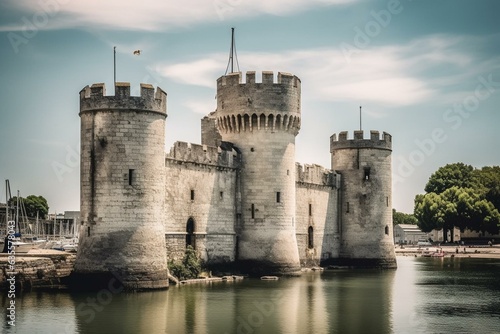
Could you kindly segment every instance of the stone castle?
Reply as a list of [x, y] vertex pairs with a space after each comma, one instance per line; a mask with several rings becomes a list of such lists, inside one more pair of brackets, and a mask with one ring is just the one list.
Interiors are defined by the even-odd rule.
[[168, 286], [167, 259], [181, 259], [190, 245], [208, 265], [235, 264], [241, 271], [257, 274], [289, 274], [298, 272], [302, 267], [332, 264], [367, 267], [396, 268], [392, 230], [391, 167], [391, 135], [372, 130], [367, 140], [361, 131], [355, 131], [352, 140], [345, 131], [330, 136], [331, 169], [315, 165], [301, 165], [295, 162], [295, 138], [301, 126], [301, 82], [298, 77], [285, 73], [278, 73], [276, 83], [273, 72], [262, 72], [262, 82], [256, 82], [255, 72], [247, 72], [244, 84], [239, 71], [217, 79], [217, 108], [201, 120], [202, 143], [198, 144], [176, 142], [168, 153], [164, 153], [166, 109], [166, 92], [141, 83], [141, 96], [130, 96], [130, 84], [116, 83], [114, 96], [106, 96], [104, 84], [87, 85], [80, 93], [81, 141], [81, 214], [80, 243], [75, 266], [75, 275], [83, 282], [96, 277], [114, 275], [129, 289], [163, 288]]

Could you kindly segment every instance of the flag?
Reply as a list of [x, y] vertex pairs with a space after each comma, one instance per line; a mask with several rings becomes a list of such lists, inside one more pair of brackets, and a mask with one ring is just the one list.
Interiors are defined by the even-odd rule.
[[141, 50], [135, 50], [133, 53], [133, 55], [140, 55], [141, 54]]

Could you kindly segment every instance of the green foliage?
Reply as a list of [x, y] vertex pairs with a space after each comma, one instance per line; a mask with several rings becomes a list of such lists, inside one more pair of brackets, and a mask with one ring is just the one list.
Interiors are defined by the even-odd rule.
[[197, 256], [196, 251], [190, 246], [188, 246], [185, 253], [183, 260], [180, 262], [171, 260], [168, 264], [169, 269], [172, 275], [176, 277], [181, 280], [196, 278], [198, 277], [202, 270], [202, 263], [201, 259]]
[[415, 214], [408, 214], [401, 212], [399, 212], [394, 209], [393, 210], [393, 225], [404, 224], [411, 224], [415, 225], [418, 222], [414, 215]]
[[472, 166], [457, 163], [443, 166], [431, 176], [425, 188], [426, 194], [416, 195], [414, 213], [421, 231], [428, 232], [434, 229], [451, 229], [456, 226], [462, 231], [468, 229], [492, 233], [498, 233], [500, 225], [500, 215], [499, 211], [500, 197], [500, 166], [485, 167], [480, 170], [472, 168]]
[[495, 166], [491, 167], [484, 167], [480, 170], [476, 171], [478, 179], [485, 189], [485, 198], [489, 201], [494, 205], [496, 209], [500, 211], [500, 166]]
[[436, 172], [432, 174], [424, 189], [428, 193], [434, 193], [439, 194], [454, 186], [465, 188], [475, 188], [477, 185], [477, 181], [475, 176], [474, 169], [472, 166], [461, 163], [455, 163], [453, 164], [448, 164], [443, 167], [439, 168]]
[[[39, 219], [45, 219], [48, 213], [49, 207], [46, 199], [42, 196], [29, 195], [27, 198], [19, 197], [19, 201], [20, 205], [24, 205], [26, 212], [27, 217], [32, 218], [36, 218], [38, 212]], [[15, 196], [9, 200], [9, 206], [14, 208], [17, 204], [17, 197]]]

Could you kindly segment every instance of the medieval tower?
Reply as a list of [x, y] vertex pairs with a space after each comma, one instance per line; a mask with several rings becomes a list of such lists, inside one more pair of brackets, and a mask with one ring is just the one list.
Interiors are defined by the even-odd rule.
[[330, 148], [332, 163], [332, 169], [341, 175], [341, 200], [338, 208], [340, 220], [341, 241], [339, 258], [346, 263], [357, 266], [368, 267], [396, 268], [396, 262], [393, 239], [392, 218], [392, 171], [391, 166], [392, 136], [384, 132], [381, 139], [378, 131], [370, 131], [370, 139], [363, 139], [363, 131], [354, 131], [354, 139], [347, 139], [347, 132], [332, 135], [330, 141]]
[[256, 268], [272, 273], [289, 273], [298, 271], [300, 267], [296, 236], [295, 141], [295, 137], [300, 129], [301, 95], [301, 83], [297, 77], [286, 73], [279, 73], [274, 83], [273, 72], [262, 72], [262, 83], [256, 83], [255, 72], [246, 72], [246, 83], [242, 83], [241, 73], [237, 72], [218, 78], [217, 83], [217, 108], [214, 115], [218, 130], [224, 142], [230, 142], [240, 149], [242, 158], [240, 175], [241, 179], [240, 197], [241, 201], [241, 214], [237, 217], [236, 228], [237, 235], [236, 248], [238, 262], [249, 268]]
[[81, 211], [80, 242], [74, 272], [75, 284], [91, 284], [108, 283], [113, 276], [121, 282], [125, 288], [135, 290], [140, 289], [163, 288], [168, 286], [167, 258], [164, 231], [162, 220], [165, 215], [165, 167], [164, 154], [166, 107], [166, 93], [159, 88], [155, 92], [153, 86], [141, 83], [141, 95], [137, 97], [130, 96], [130, 85], [126, 83], [116, 83], [114, 96], [105, 96], [105, 84], [95, 84], [90, 87], [85, 87], [80, 93], [81, 141]]

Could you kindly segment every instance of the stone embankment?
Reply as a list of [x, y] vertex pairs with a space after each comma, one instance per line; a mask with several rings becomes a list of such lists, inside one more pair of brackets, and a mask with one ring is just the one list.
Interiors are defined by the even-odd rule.
[[448, 245], [443, 246], [427, 246], [417, 247], [405, 246], [402, 248], [396, 245], [395, 252], [397, 256], [432, 256], [436, 254], [442, 253], [444, 257], [458, 257], [462, 258], [464, 257], [477, 258], [500, 259], [500, 245], [489, 246], [485, 245], [480, 246], [478, 245]]
[[75, 258], [75, 253], [71, 253], [59, 251], [42, 249], [38, 250], [30, 250], [30, 253], [17, 254], [13, 257], [3, 253], [0, 254], [0, 289], [6, 289], [8, 284], [7, 279], [14, 277], [17, 291], [34, 288], [49, 288], [54, 289], [61, 288], [65, 288], [69, 276], [73, 269]]

